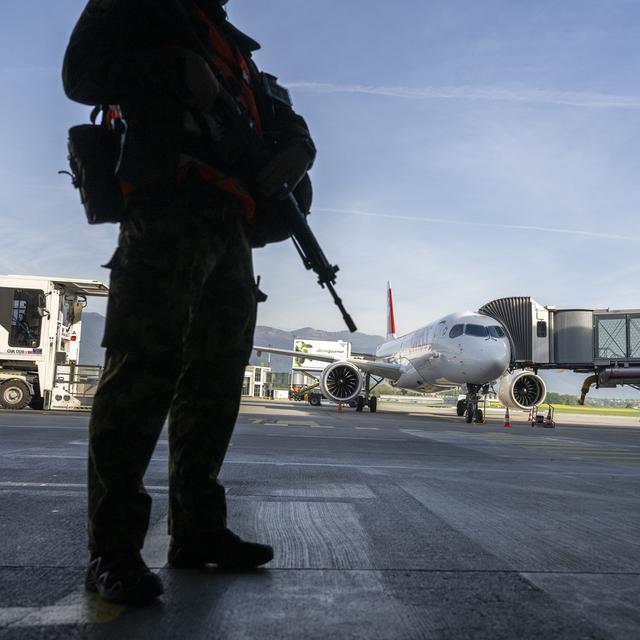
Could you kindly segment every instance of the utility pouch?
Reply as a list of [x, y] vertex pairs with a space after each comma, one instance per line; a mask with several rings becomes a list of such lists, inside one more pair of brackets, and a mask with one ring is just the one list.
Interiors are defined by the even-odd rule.
[[[91, 116], [91, 124], [77, 125], [68, 130], [68, 158], [73, 186], [79, 190], [81, 199], [89, 224], [114, 223], [121, 222], [125, 215], [125, 201], [116, 174], [120, 164], [127, 123], [122, 119], [119, 109], [112, 107], [96, 107]], [[96, 124], [97, 115], [102, 110], [102, 124]]]
[[277, 82], [278, 78], [270, 74], [261, 71], [260, 76], [263, 92], [272, 99], [281, 103], [288, 107], [292, 107], [293, 103], [288, 89], [284, 87]]
[[[258, 201], [253, 224], [248, 225], [247, 235], [252, 248], [259, 248], [274, 243], [290, 239], [292, 231], [287, 224], [286, 218], [281, 214], [279, 208], [282, 203], [276, 197], [264, 202]], [[302, 212], [308, 217], [311, 208], [313, 193], [311, 181], [307, 173], [294, 190], [293, 194]]]

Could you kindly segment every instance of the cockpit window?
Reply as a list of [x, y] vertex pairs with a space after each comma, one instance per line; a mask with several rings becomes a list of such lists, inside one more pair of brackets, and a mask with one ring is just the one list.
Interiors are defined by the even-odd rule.
[[503, 329], [499, 326], [490, 326], [488, 329], [491, 336], [495, 338], [500, 338], [505, 337], [505, 333]]
[[462, 324], [458, 324], [453, 326], [449, 334], [449, 337], [453, 339], [458, 337], [462, 335], [464, 331], [464, 325]]
[[465, 327], [464, 333], [471, 336], [478, 337], [488, 337], [489, 333], [487, 327], [483, 325], [470, 324], [466, 324]]

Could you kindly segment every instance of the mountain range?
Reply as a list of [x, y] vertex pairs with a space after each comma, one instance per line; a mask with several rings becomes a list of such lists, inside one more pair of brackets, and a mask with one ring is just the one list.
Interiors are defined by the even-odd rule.
[[[346, 331], [336, 332], [329, 332], [309, 327], [288, 331], [266, 326], [257, 326], [254, 335], [254, 345], [292, 350], [296, 338], [330, 341], [349, 341], [352, 345], [352, 351], [363, 353], [374, 353], [377, 346], [384, 341], [384, 337], [357, 332], [352, 334]], [[100, 363], [104, 360], [104, 350], [100, 345], [104, 328], [105, 317], [100, 314], [86, 311], [83, 315], [80, 359], [82, 364], [88, 365]], [[271, 355], [270, 364], [273, 371], [280, 372], [287, 372], [291, 370], [291, 357]], [[259, 359], [253, 351], [250, 363], [256, 365], [267, 362], [269, 356], [265, 352]]]

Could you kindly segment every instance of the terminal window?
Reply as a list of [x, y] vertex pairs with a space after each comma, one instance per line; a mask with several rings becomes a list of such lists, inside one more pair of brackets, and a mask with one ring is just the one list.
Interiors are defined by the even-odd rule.
[[40, 346], [40, 340], [42, 320], [39, 310], [39, 303], [44, 292], [39, 290], [19, 289], [14, 290], [12, 309], [11, 326], [8, 343], [10, 347], [33, 348]]

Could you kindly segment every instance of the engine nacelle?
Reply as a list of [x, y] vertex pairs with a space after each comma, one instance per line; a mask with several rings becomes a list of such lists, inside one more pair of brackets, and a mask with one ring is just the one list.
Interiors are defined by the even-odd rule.
[[326, 367], [322, 373], [320, 381], [320, 388], [324, 396], [335, 402], [342, 403], [347, 403], [359, 396], [362, 390], [363, 384], [363, 378], [359, 369], [355, 366], [347, 362], [336, 362]]
[[543, 403], [546, 398], [547, 392], [546, 386], [544, 381], [541, 377], [530, 371], [521, 371], [505, 374], [498, 382], [498, 398], [503, 405], [512, 409], [530, 410], [535, 406]]

